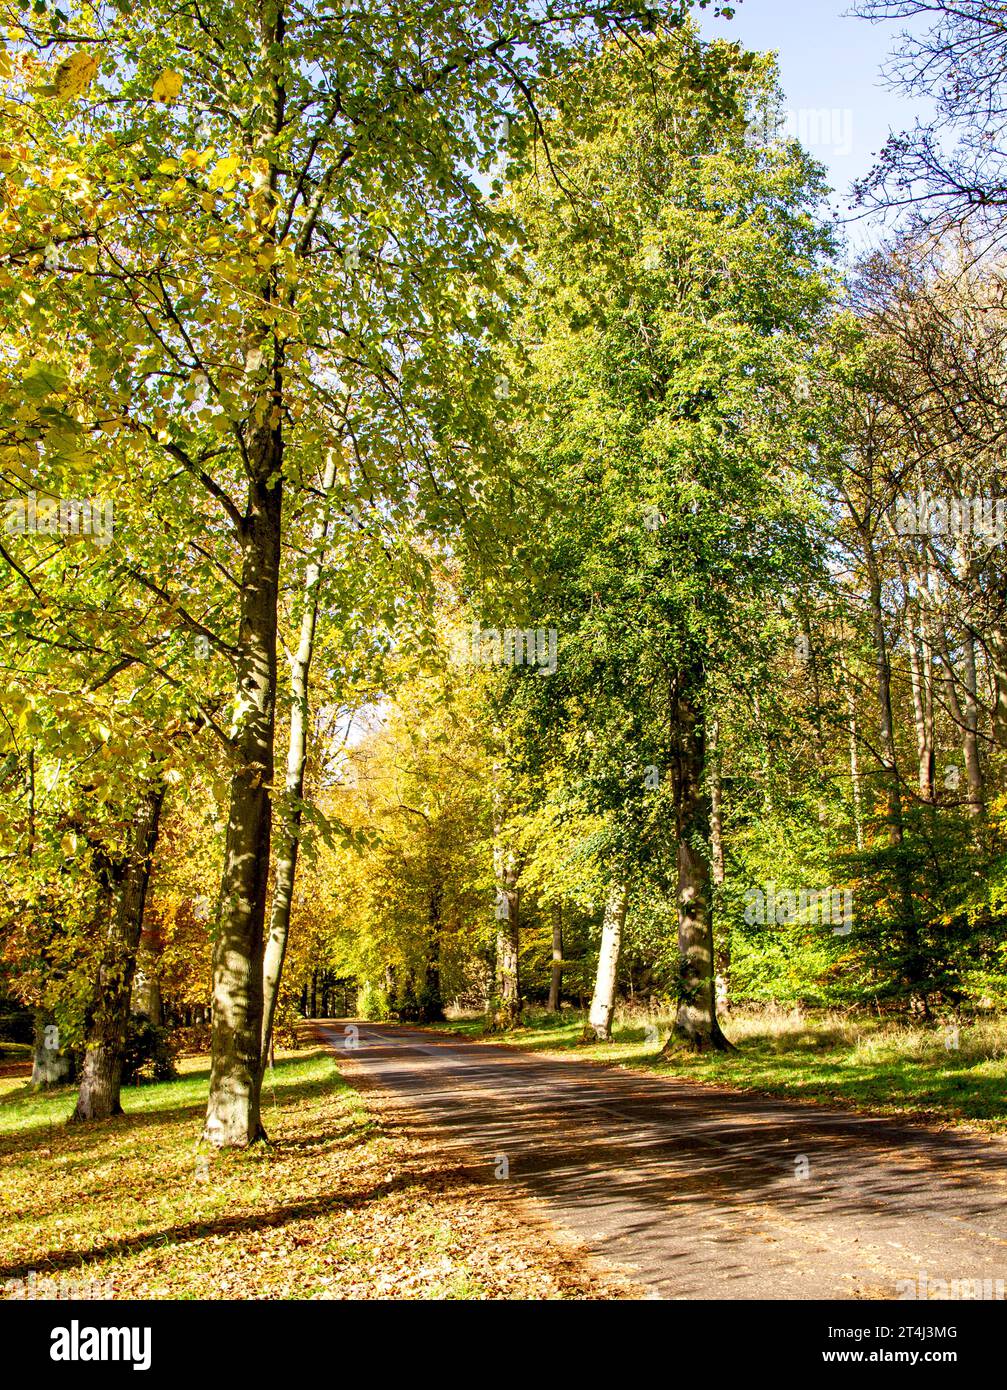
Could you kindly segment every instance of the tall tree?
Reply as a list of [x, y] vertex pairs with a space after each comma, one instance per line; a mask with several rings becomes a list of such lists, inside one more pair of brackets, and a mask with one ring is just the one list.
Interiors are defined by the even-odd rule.
[[821, 269], [829, 242], [809, 211], [818, 190], [817, 173], [797, 146], [756, 147], [746, 136], [750, 110], [775, 99], [769, 64], [730, 45], [707, 45], [686, 29], [653, 35], [641, 50], [614, 42], [572, 82], [556, 84], [556, 115], [547, 127], [553, 165], [517, 183], [513, 197], [528, 230], [528, 400], [523, 442], [540, 476], [552, 477], [541, 590], [543, 616], [559, 633], [559, 671], [546, 682], [522, 682], [546, 721], [587, 725], [573, 760], [589, 789], [590, 809], [612, 814], [618, 879], [632, 864], [663, 880], [678, 920], [678, 1009], [673, 1042], [698, 1049], [725, 1046], [715, 1012], [706, 726], [712, 711], [711, 675], [730, 681], [746, 663], [747, 634], [740, 612], [756, 616], [770, 595], [788, 592], [807, 573], [813, 547], [796, 504], [807, 429], [796, 388], [829, 287]]
[[[234, 631], [194, 618], [181, 596], [191, 581], [161, 556], [128, 567], [134, 583], [158, 591], [167, 607], [229, 663], [234, 684], [226, 740], [231, 766], [227, 838], [215, 928], [213, 1051], [205, 1135], [217, 1146], [243, 1146], [260, 1137], [264, 927], [271, 836], [277, 685], [277, 622], [285, 506], [297, 494], [296, 451], [332, 441], [331, 398], [343, 374], [389, 402], [415, 447], [416, 470], [395, 471], [377, 447], [367, 462], [379, 496], [409, 499], [436, 521], [445, 508], [441, 464], [456, 508], [474, 505], [490, 466], [470, 402], [493, 389], [483, 346], [507, 296], [509, 223], [485, 196], [477, 175], [499, 152], [499, 128], [523, 110], [526, 130], [536, 125], [538, 74], [568, 67], [608, 29], [650, 22], [601, 5], [585, 11], [511, 1], [490, 12], [440, 0], [415, 6], [408, 30], [387, 6], [339, 9], [280, 0], [112, 7], [83, 0], [66, 10], [3, 5], [4, 37], [13, 40], [21, 89], [4, 100], [12, 140], [31, 153], [43, 196], [26, 190], [4, 264], [21, 275], [55, 265], [49, 296], [34, 312], [35, 340], [59, 358], [71, 342], [89, 355], [81, 425], [141, 444], [157, 501], [188, 539], [186, 488], [202, 490], [216, 514], [201, 563], [232, 589]], [[355, 275], [361, 261], [380, 266], [379, 290], [367, 297]], [[463, 395], [443, 388], [462, 360], [471, 389]], [[517, 157], [526, 139], [518, 122], [508, 148]]]

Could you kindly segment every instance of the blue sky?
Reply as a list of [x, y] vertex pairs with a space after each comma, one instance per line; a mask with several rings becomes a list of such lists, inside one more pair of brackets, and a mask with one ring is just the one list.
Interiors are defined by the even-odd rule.
[[[814, 157], [826, 166], [836, 193], [833, 203], [842, 217], [850, 212], [849, 188], [853, 180], [869, 171], [890, 130], [911, 128], [917, 115], [928, 118], [930, 107], [886, 87], [881, 71], [904, 23], [871, 24], [848, 13], [853, 0], [737, 0], [734, 20], [716, 20], [699, 9], [694, 12], [704, 35], [736, 38], [752, 49], [778, 51], [787, 109], [797, 133]], [[862, 245], [871, 233], [869, 224], [846, 228], [851, 245]]]

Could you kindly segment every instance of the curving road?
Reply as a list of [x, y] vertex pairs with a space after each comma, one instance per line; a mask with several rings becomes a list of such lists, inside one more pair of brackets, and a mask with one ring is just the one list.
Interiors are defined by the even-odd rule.
[[411, 1108], [410, 1125], [435, 1143], [539, 1201], [545, 1214], [597, 1254], [624, 1267], [655, 1298], [905, 1298], [904, 1280], [927, 1296], [942, 1294], [937, 1280], [994, 1280], [1007, 1281], [1007, 1142], [622, 1071], [575, 1060], [556, 1060], [398, 1026], [330, 1022], [317, 1025], [318, 1035], [338, 1052], [341, 1067], [354, 1085], [383, 1087]]

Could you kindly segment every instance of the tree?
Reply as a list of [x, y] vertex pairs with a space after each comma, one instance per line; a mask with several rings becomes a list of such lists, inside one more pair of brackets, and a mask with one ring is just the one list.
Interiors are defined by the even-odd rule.
[[539, 705], [554, 737], [566, 703], [591, 731], [576, 753], [582, 776], [594, 783], [591, 809], [613, 813], [621, 858], [609, 867], [612, 883], [640, 864], [663, 881], [676, 902], [680, 964], [675, 1042], [701, 1049], [725, 1045], [715, 1017], [706, 736], [715, 673], [730, 682], [748, 647], [745, 622], [809, 571], [812, 544], [797, 501], [807, 428], [797, 388], [829, 290], [821, 268], [829, 241], [809, 212], [819, 189], [816, 172], [797, 146], [755, 147], [746, 136], [748, 111], [773, 99], [773, 75], [766, 62], [726, 44], [703, 47], [688, 29], [654, 34], [640, 50], [618, 42], [553, 93], [555, 114], [547, 127], [552, 167], [517, 183], [514, 196], [528, 239], [526, 453], [536, 477], [553, 477], [541, 592], [544, 616], [560, 633], [559, 673]]
[[[179, 479], [204, 493], [218, 512], [204, 563], [230, 586], [237, 612], [231, 636], [186, 616], [174, 571], [134, 565], [134, 583], [155, 584], [177, 616], [225, 657], [233, 672], [230, 809], [215, 932], [214, 1036], [206, 1135], [217, 1146], [244, 1146], [260, 1136], [263, 936], [269, 864], [277, 686], [276, 644], [285, 497], [297, 496], [297, 452], [332, 442], [343, 373], [370, 397], [387, 396], [423, 464], [416, 472], [385, 471], [380, 449], [367, 462], [379, 496], [409, 499], [436, 524], [445, 498], [433, 461], [444, 462], [453, 508], [473, 503], [488, 465], [468, 402], [491, 392], [483, 348], [504, 300], [509, 224], [483, 195], [474, 172], [495, 154], [501, 120], [520, 104], [533, 124], [539, 70], [559, 70], [608, 27], [646, 22], [600, 6], [587, 13], [509, 3], [488, 13], [448, 2], [420, 4], [408, 31], [385, 9], [340, 10], [279, 0], [108, 9], [86, 3], [24, 15], [4, 10], [22, 91], [4, 99], [13, 140], [31, 148], [45, 194], [25, 196], [5, 264], [22, 275], [50, 261], [60, 267], [34, 317], [35, 338], [61, 356], [68, 341], [89, 350], [84, 429], [102, 428], [141, 444], [159, 495], [172, 496], [172, 519], [181, 521]], [[376, 294], [364, 296], [355, 273], [361, 261], [379, 267]], [[442, 389], [462, 360], [471, 391], [464, 396]], [[469, 439], [468, 453], [449, 441]]]
[[128, 853], [120, 863], [105, 860], [98, 870], [116, 885], [116, 900], [99, 969], [96, 996], [87, 1016], [86, 1046], [78, 1100], [72, 1119], [85, 1121], [105, 1118], [122, 1112], [119, 1095], [134, 972], [143, 921], [146, 898], [165, 787], [156, 781], [142, 793], [134, 818]]
[[[854, 12], [874, 22], [929, 18], [932, 26], [920, 34], [903, 33], [889, 68], [889, 79], [911, 97], [933, 100], [937, 110], [931, 121], [917, 121], [913, 130], [890, 136], [873, 171], [856, 187], [861, 199], [884, 208], [909, 211], [915, 223], [931, 228], [968, 224], [996, 232], [1001, 211], [1007, 204], [1007, 169], [1001, 142], [1007, 125], [1004, 77], [1007, 48], [1002, 7], [996, 0], [861, 0]], [[958, 138], [951, 148], [949, 136]]]
[[625, 923], [627, 899], [626, 889], [620, 885], [613, 890], [605, 909], [594, 994], [591, 1003], [585, 1034], [598, 1041], [606, 1041], [610, 1038], [612, 1021], [616, 999], [616, 985], [622, 934]]

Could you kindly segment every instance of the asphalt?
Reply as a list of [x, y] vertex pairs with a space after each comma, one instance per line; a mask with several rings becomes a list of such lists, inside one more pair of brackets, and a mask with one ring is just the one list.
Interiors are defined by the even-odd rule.
[[651, 1298], [780, 1299], [936, 1297], [969, 1295], [1007, 1284], [1007, 1141], [656, 1077], [576, 1060], [559, 1060], [400, 1026], [330, 1020], [317, 1026], [351, 1083], [382, 1088], [404, 1104], [413, 1130], [495, 1182], [509, 1183], [555, 1224], [603, 1259], [625, 1271]]

